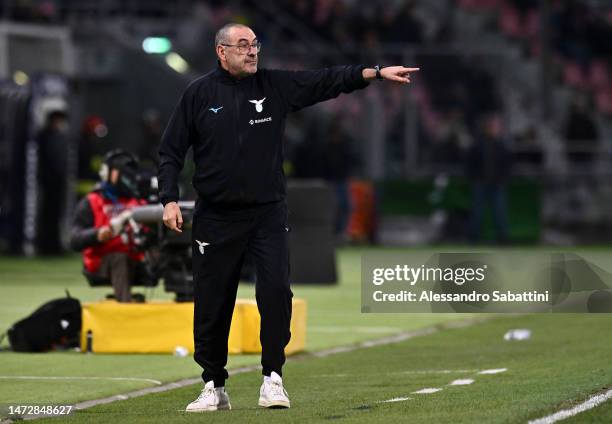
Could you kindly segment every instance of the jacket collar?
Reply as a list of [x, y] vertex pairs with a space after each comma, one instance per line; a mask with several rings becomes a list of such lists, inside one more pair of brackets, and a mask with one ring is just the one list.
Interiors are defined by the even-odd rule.
[[220, 62], [221, 61], [217, 60], [217, 67], [213, 73], [218, 77], [220, 81], [229, 84], [238, 84], [253, 77], [253, 75], [248, 76], [240, 79], [235, 77], [222, 67]]

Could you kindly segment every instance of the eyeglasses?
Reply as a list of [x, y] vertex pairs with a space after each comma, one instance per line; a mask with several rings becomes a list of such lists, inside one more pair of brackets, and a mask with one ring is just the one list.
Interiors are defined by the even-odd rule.
[[249, 52], [252, 47], [258, 54], [260, 52], [262, 44], [262, 43], [258, 41], [252, 44], [249, 44], [245, 42], [233, 45], [227, 44], [220, 44], [227, 47], [236, 47], [239, 54], [244, 54]]

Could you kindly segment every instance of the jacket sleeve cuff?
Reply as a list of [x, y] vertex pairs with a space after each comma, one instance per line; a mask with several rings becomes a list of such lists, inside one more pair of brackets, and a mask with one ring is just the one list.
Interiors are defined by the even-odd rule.
[[363, 70], [368, 67], [364, 65], [357, 65], [353, 67], [351, 77], [351, 88], [356, 89], [361, 89], [367, 87], [370, 83], [363, 78]]
[[160, 198], [160, 201], [164, 207], [169, 203], [172, 202], [178, 202], [178, 199], [173, 197], [162, 197], [164, 198]]

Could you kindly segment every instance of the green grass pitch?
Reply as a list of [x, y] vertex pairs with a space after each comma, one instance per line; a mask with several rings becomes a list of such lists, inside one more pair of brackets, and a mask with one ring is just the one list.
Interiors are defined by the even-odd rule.
[[[415, 422], [449, 423], [474, 422], [525, 422], [573, 405], [612, 386], [612, 315], [549, 315], [483, 317], [488, 320], [462, 328], [447, 328], [440, 325], [437, 332], [398, 343], [362, 349], [321, 358], [309, 357], [299, 361], [289, 361], [285, 369], [285, 384], [293, 402], [290, 410], [261, 410], [256, 405], [261, 376], [258, 371], [231, 376], [227, 386], [234, 410], [201, 415], [183, 413], [185, 405], [196, 397], [202, 387], [197, 385], [91, 408], [68, 417], [41, 422], [185, 422], [190, 421], [225, 422]], [[126, 377], [158, 380], [163, 383], [196, 376], [201, 372], [191, 358], [178, 358], [167, 355], [89, 355], [73, 352], [22, 354], [0, 352], [0, 404], [67, 404], [153, 386], [147, 381], [87, 380], [28, 380], [10, 379], [19, 376]], [[312, 351], [374, 339], [399, 332], [435, 326], [451, 320], [471, 318], [463, 315], [360, 314], [359, 278], [361, 249], [344, 249], [339, 252], [341, 283], [333, 287], [294, 286], [294, 294], [308, 301], [307, 349]], [[83, 301], [99, 300], [109, 289], [89, 289], [80, 274], [78, 257], [50, 260], [0, 259], [0, 331], [50, 298], [61, 296], [64, 288]], [[598, 407], [565, 422], [612, 422], [611, 400]], [[533, 333], [531, 340], [508, 342], [503, 340], [503, 334], [510, 328], [531, 328]], [[230, 367], [259, 363], [259, 355], [230, 356]], [[479, 369], [507, 368], [506, 373], [479, 375]], [[253, 297], [253, 286], [246, 285], [240, 288], [240, 297]], [[474, 379], [472, 385], [448, 386], [454, 379]], [[422, 388], [442, 388], [440, 392], [429, 394], [412, 394]], [[155, 298], [170, 298], [159, 288], [154, 294]], [[400, 397], [411, 398], [403, 401], [387, 403], [381, 401]]]

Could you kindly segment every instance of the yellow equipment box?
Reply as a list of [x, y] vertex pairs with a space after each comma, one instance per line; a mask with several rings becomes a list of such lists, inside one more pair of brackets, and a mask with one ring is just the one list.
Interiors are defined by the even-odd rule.
[[[95, 303], [84, 303], [82, 309], [81, 350], [86, 351], [89, 336], [91, 340], [91, 351], [95, 353], [172, 353], [180, 345], [190, 352], [194, 352], [193, 331], [193, 303], [156, 302], [142, 303], [120, 303], [113, 301], [103, 301]], [[261, 345], [259, 340], [260, 318], [255, 300], [237, 299], [233, 314], [228, 344], [229, 353], [254, 353], [261, 352]], [[304, 350], [306, 334], [306, 304], [304, 300], [294, 298], [291, 325], [291, 339], [285, 350], [288, 355]]]

